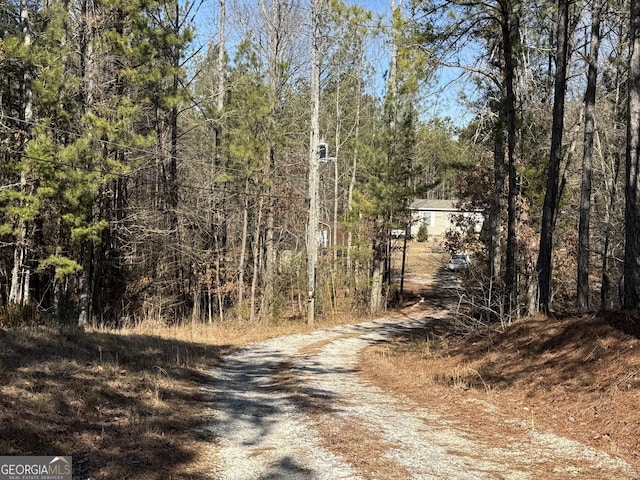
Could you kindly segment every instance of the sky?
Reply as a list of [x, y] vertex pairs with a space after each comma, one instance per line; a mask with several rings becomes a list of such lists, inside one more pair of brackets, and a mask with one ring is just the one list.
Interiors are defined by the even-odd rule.
[[[470, 85], [467, 79], [459, 78], [462, 72], [451, 68], [443, 68], [439, 70], [437, 82], [424, 94], [424, 111], [421, 117], [428, 119], [435, 117], [450, 117], [455, 126], [464, 127], [473, 118], [473, 114], [460, 102], [460, 92], [464, 90], [467, 95], [473, 96], [473, 92], [469, 91]], [[219, 18], [218, 14], [219, 0], [204, 0], [197, 14], [196, 24], [198, 31], [198, 41], [203, 45], [217, 38]], [[382, 16], [388, 16], [391, 9], [391, 0], [345, 0], [346, 4], [358, 5]], [[389, 62], [387, 49], [376, 44], [373, 49], [376, 53], [372, 59], [376, 69], [376, 76], [382, 83], [382, 76], [388, 69]], [[233, 27], [228, 25], [225, 32], [228, 39], [233, 38]], [[234, 0], [226, 0], [228, 11]]]
[[[466, 95], [472, 97], [474, 94], [470, 84], [464, 73], [457, 69], [442, 66], [438, 71], [437, 78], [434, 84], [425, 94], [426, 111], [422, 114], [427, 118], [438, 117], [450, 117], [454, 125], [464, 128], [474, 116], [460, 101], [460, 92], [464, 91]], [[344, 0], [349, 3], [361, 6], [382, 15], [388, 15], [391, 9], [391, 0]]]

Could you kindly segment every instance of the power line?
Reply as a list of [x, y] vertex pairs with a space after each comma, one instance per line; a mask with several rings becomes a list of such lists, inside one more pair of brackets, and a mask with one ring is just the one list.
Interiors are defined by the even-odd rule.
[[[124, 176], [129, 175], [137, 171], [142, 170], [145, 166], [152, 167], [150, 163], [153, 158], [159, 158], [161, 151], [144, 149], [138, 147], [97, 138], [92, 138], [91, 140], [104, 145], [146, 155], [152, 157], [147, 161], [137, 166], [129, 172], [120, 173], [119, 175]], [[5, 119], [35, 127], [40, 126], [58, 134], [62, 134], [78, 138], [82, 138], [81, 134], [56, 127], [32, 120], [30, 121], [2, 113], [0, 113], [0, 119]], [[71, 168], [78, 168], [105, 174], [114, 174], [114, 172], [100, 170], [82, 166], [69, 164], [55, 160], [46, 159], [29, 156], [19, 151], [11, 151], [11, 153], [35, 160], [57, 164], [61, 166], [67, 166]], [[226, 166], [218, 166], [217, 168], [225, 172], [234, 173], [240, 175], [246, 175], [250, 173], [243, 169]], [[182, 161], [182, 157], [162, 154], [163, 159]], [[272, 171], [271, 175], [278, 178], [289, 179], [290, 175], [276, 173]]]
[[[306, 198], [304, 194], [294, 195], [296, 194], [284, 195], [261, 192], [248, 192], [241, 190], [228, 188], [227, 182], [217, 183], [213, 182], [210, 186], [197, 185], [185, 183], [179, 183], [177, 188], [181, 189], [196, 190], [206, 192], [221, 191], [239, 196], [244, 195], [254, 197], [258, 197], [293, 200]], [[41, 158], [29, 155], [22, 154], [22, 157], [42, 162], [48, 163], [52, 165], [84, 170], [90, 172], [99, 173], [105, 175], [113, 175], [126, 176], [133, 172], [120, 173], [63, 162], [58, 160]], [[0, 190], [21, 186], [20, 182], [15, 184], [7, 185], [0, 187]], [[11, 152], [15, 154], [20, 152]], [[292, 177], [285, 177], [289, 179]]]
[[8, 153], [10, 153], [19, 155], [23, 158], [51, 164], [56, 166], [67, 167], [74, 169], [84, 170], [90, 172], [99, 173], [105, 175], [117, 175], [121, 176], [128, 175], [129, 172], [120, 173], [92, 167], [63, 162], [59, 160], [47, 159], [30, 155], [15, 150]]
[[[79, 133], [70, 131], [49, 125], [44, 124], [44, 122], [38, 122], [34, 120], [27, 120], [2, 113], [0, 113], [0, 118], [5, 119], [35, 127], [43, 127], [56, 133], [72, 136], [78, 138], [83, 136]], [[104, 145], [111, 146], [132, 151], [136, 151], [148, 155], [154, 155], [156, 152], [132, 146], [98, 138], [93, 138], [90, 140]]]

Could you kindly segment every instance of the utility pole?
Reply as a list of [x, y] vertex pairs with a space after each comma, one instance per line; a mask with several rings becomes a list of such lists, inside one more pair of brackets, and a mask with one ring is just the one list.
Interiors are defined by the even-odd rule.
[[325, 0], [312, 0], [311, 22], [312, 28], [312, 49], [311, 72], [311, 102], [312, 106], [310, 128], [309, 161], [308, 194], [309, 215], [308, 219], [306, 245], [307, 253], [308, 302], [307, 323], [313, 326], [315, 319], [316, 271], [318, 250], [317, 239], [318, 217], [318, 170], [319, 154], [318, 150], [319, 140], [320, 87], [320, 51], [321, 36], [320, 31], [322, 2]]

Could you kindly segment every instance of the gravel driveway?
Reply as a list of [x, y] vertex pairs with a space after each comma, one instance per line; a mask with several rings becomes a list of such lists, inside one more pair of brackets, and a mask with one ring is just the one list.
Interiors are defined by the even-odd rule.
[[395, 396], [383, 391], [360, 378], [357, 369], [358, 352], [370, 345], [387, 341], [414, 328], [427, 326], [445, 312], [433, 312], [432, 316], [409, 318], [383, 318], [370, 322], [278, 338], [250, 346], [227, 357], [222, 367], [213, 371], [210, 391], [215, 407], [210, 425], [220, 466], [213, 478], [242, 480], [267, 479], [486, 479], [639, 478], [629, 465], [620, 460], [581, 444], [530, 428], [523, 428], [502, 447], [487, 444], [435, 413], [418, 407], [406, 398]]

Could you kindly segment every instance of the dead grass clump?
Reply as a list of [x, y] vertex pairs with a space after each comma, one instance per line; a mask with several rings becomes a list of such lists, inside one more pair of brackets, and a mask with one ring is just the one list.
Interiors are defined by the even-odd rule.
[[[167, 326], [157, 323], [144, 323], [116, 331], [123, 335], [144, 335], [157, 337], [189, 343], [193, 342], [202, 344], [239, 346], [285, 335], [308, 332], [315, 329], [328, 328], [339, 325], [367, 320], [367, 317], [344, 312], [319, 318], [313, 326], [307, 325], [305, 321], [297, 320], [289, 320], [265, 321], [250, 323], [241, 319], [230, 320], [223, 323], [217, 322], [210, 324], [191, 322]], [[180, 356], [180, 351], [175, 353]]]
[[381, 441], [379, 434], [354, 421], [348, 421], [344, 419], [328, 418], [321, 416], [315, 416], [314, 419], [320, 435], [320, 442], [323, 447], [337, 455], [349, 460], [350, 464], [365, 478], [376, 478], [388, 480], [404, 480], [411, 477], [410, 471], [394, 461], [385, 457], [386, 452], [399, 447]]
[[[327, 394], [302, 385], [292, 363], [286, 360], [272, 367], [275, 372], [273, 383], [268, 387], [276, 391], [286, 392], [288, 397], [300, 407], [314, 422], [320, 434], [319, 441], [322, 446], [337, 455], [347, 459], [352, 466], [366, 478], [382, 478], [390, 480], [404, 480], [410, 476], [408, 471], [396, 462], [385, 458], [384, 454], [395, 446], [381, 441], [378, 434], [359, 423], [337, 417], [334, 411], [340, 406], [335, 398]], [[311, 347], [316, 348], [320, 346], [319, 342]], [[311, 355], [313, 351], [299, 355]], [[259, 455], [262, 451], [257, 451], [253, 453]]]

